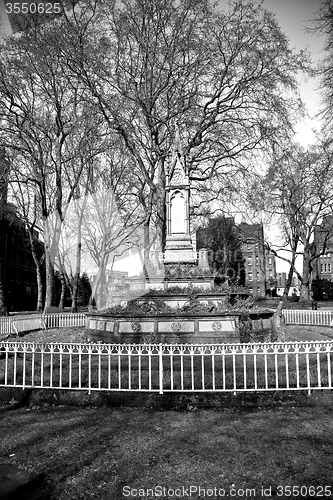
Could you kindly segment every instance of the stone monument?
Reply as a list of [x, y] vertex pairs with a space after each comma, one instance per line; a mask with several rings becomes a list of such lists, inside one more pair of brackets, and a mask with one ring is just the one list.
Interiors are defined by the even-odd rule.
[[196, 265], [197, 261], [197, 255], [191, 240], [190, 227], [189, 207], [190, 193], [189, 173], [184, 159], [179, 136], [178, 128], [176, 126], [176, 136], [175, 145], [170, 164], [166, 174], [166, 205], [167, 229], [165, 251], [163, 260], [165, 264], [178, 263], [183, 264], [183, 263]]

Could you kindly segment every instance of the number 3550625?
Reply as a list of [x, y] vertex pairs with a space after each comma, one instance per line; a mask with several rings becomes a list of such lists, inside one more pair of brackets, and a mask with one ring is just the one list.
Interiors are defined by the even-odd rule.
[[20, 3], [6, 3], [6, 10], [7, 14], [25, 14], [32, 13], [32, 14], [36, 13], [43, 14], [58, 14], [62, 12], [62, 8], [60, 3], [52, 3], [36, 2], [30, 3], [26, 2]]

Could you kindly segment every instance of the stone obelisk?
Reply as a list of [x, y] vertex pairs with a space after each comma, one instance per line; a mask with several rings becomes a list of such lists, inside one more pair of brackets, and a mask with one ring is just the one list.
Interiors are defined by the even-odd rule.
[[197, 262], [196, 253], [193, 249], [190, 232], [190, 218], [189, 211], [190, 189], [189, 176], [188, 169], [184, 160], [178, 129], [176, 125], [175, 138], [175, 144], [170, 164], [166, 174], [166, 207], [167, 227], [166, 242], [164, 258], [164, 263], [183, 263], [194, 264]]

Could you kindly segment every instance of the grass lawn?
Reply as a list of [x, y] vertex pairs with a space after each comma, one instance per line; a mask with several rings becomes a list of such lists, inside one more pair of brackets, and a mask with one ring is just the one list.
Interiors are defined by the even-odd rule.
[[[10, 341], [21, 340], [29, 342], [83, 342], [83, 338], [84, 328], [80, 327], [67, 327], [67, 328], [40, 330], [24, 334], [21, 338], [14, 335], [7, 339]], [[289, 325], [285, 327], [284, 340], [299, 341], [324, 340], [333, 340], [333, 327], [298, 325]]]
[[[211, 494], [210, 498], [238, 498], [262, 498], [261, 487], [267, 489], [265, 498], [287, 498], [278, 486], [303, 486], [302, 495], [293, 498], [326, 498], [322, 487], [329, 486], [333, 497], [333, 429], [332, 410], [326, 407], [258, 409], [254, 411], [242, 411], [234, 409], [216, 410], [199, 410], [194, 412], [154, 411], [142, 409], [78, 408], [68, 407], [10, 408], [0, 407], [1, 432], [2, 436], [0, 447], [1, 462], [14, 464], [32, 472], [45, 472], [54, 485], [53, 500], [139, 498], [139, 488], [166, 488], [165, 495], [159, 495], [162, 499], [177, 498], [171, 491], [180, 488], [200, 487], [206, 489], [206, 499], [210, 489], [220, 489], [220, 496]], [[192, 499], [205, 497], [192, 489]], [[184, 493], [179, 498], [187, 498]]]

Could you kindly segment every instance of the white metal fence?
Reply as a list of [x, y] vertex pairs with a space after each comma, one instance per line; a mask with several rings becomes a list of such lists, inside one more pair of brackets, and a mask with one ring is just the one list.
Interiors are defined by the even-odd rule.
[[4, 317], [0, 317], [0, 340], [6, 338], [12, 334], [17, 334], [22, 332], [48, 328], [75, 326], [85, 326], [85, 313], [54, 313], [52, 314], [39, 314], [21, 315]]
[[[52, 313], [50, 314], [40, 314], [20, 315], [4, 317], [0, 317], [0, 340], [5, 339], [10, 335], [40, 329], [75, 326], [85, 326], [85, 313]], [[320, 311], [304, 310], [293, 310], [283, 309], [283, 315], [287, 324], [297, 324], [327, 326], [333, 326], [333, 311], [325, 310]]]
[[5, 387], [68, 389], [94, 391], [141, 391], [162, 393], [171, 391], [190, 392], [236, 392], [332, 389], [332, 361], [333, 341], [281, 343], [185, 345], [171, 344], [138, 345], [130, 344], [82, 344], [10, 342], [0, 342], [0, 386]]
[[329, 326], [333, 326], [332, 322], [333, 320], [333, 312], [329, 310], [318, 310], [320, 311], [312, 310], [295, 310], [283, 309], [283, 315], [287, 324], [297, 324], [310, 325]]

